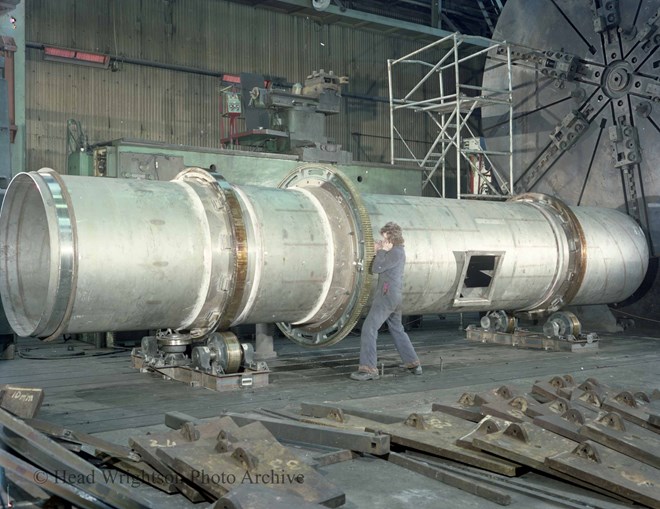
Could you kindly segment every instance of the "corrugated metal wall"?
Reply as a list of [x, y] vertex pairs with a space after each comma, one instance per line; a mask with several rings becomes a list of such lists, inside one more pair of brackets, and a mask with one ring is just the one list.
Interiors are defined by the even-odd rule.
[[[303, 80], [312, 70], [323, 68], [351, 78], [346, 93], [376, 97], [388, 97], [386, 58], [398, 57], [420, 47], [421, 43], [333, 25], [320, 25], [309, 19], [218, 0], [30, 0], [27, 4], [27, 42], [94, 51], [163, 64], [171, 64], [228, 73], [254, 72], [280, 76], [291, 82]], [[221, 136], [220, 87], [217, 77], [120, 62], [117, 71], [44, 61], [42, 50], [29, 49], [27, 53], [27, 169], [49, 166], [64, 172], [66, 152], [66, 123], [69, 118], [80, 119], [91, 143], [122, 137], [130, 137], [195, 146], [218, 147]], [[329, 134], [354, 154], [355, 160], [386, 161], [389, 157], [389, 120], [387, 103], [346, 97], [342, 114], [330, 119]], [[427, 122], [412, 122], [407, 137], [424, 141]]]

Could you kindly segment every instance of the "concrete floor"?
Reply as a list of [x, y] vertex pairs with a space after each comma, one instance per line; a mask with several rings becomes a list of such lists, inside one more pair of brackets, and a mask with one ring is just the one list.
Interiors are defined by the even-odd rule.
[[[360, 339], [356, 334], [328, 349], [306, 350], [283, 338], [276, 339], [277, 359], [268, 363], [272, 370], [270, 386], [221, 394], [132, 370], [128, 351], [95, 357], [100, 352], [85, 344], [73, 342], [50, 345], [24, 340], [18, 345], [24, 355], [45, 357], [84, 352], [84, 355], [63, 359], [40, 360], [23, 358], [0, 363], [0, 383], [22, 384], [44, 388], [46, 396], [39, 418], [126, 444], [128, 436], [164, 429], [164, 412], [179, 411], [200, 418], [216, 416], [225, 411], [238, 412], [259, 409], [297, 409], [301, 401], [316, 402], [339, 402], [345, 405], [405, 417], [413, 412], [429, 412], [433, 402], [453, 402], [465, 391], [479, 392], [508, 384], [530, 389], [534, 381], [571, 373], [579, 383], [590, 376], [615, 387], [652, 391], [660, 386], [660, 330], [651, 327], [630, 329], [625, 334], [602, 334], [598, 351], [589, 353], [552, 352], [516, 349], [511, 347], [468, 343], [459, 329], [458, 316], [450, 315], [444, 320], [426, 316], [421, 328], [409, 332], [424, 367], [424, 375], [415, 377], [397, 369], [399, 360], [388, 334], [381, 334], [379, 341], [379, 361], [384, 364], [384, 376], [378, 381], [354, 382], [347, 377], [357, 366]], [[364, 457], [321, 468], [323, 474], [347, 493], [346, 508], [381, 508], [495, 507], [492, 503], [373, 457]], [[205, 503], [192, 506], [179, 496], [164, 496], [144, 486], [145, 493], [159, 507], [205, 507]], [[512, 507], [566, 507], [561, 504], [549, 504], [512, 492]], [[577, 488], [530, 473], [522, 477], [535, 482], [548, 483], [577, 496]], [[465, 317], [465, 325], [479, 320], [475, 315]]]

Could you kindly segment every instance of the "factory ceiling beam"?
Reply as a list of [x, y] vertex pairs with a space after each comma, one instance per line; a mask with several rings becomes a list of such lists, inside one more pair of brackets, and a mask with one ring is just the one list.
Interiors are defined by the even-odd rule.
[[19, 0], [0, 0], [0, 15], [4, 14], [12, 10], [16, 7], [19, 2]]
[[444, 14], [441, 14], [441, 18], [444, 23], [453, 31], [458, 32], [460, 32], [460, 30], [453, 22], [453, 21]]
[[[246, 3], [252, 6], [282, 11], [287, 6], [295, 8], [295, 10], [287, 10], [288, 14], [304, 16], [308, 16], [321, 22], [330, 24], [335, 22], [339, 24], [384, 32], [405, 37], [433, 41], [447, 36], [452, 32], [429, 26], [396, 19], [352, 9], [342, 9], [338, 6], [333, 4], [321, 11], [314, 9], [311, 0], [272, 0], [258, 3], [236, 0], [239, 3]], [[477, 38], [466, 41], [483, 47], [483, 42]]]

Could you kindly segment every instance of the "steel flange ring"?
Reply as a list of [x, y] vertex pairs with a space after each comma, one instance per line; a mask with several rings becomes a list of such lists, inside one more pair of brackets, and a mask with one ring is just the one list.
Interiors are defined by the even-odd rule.
[[309, 162], [298, 167], [282, 180], [279, 187], [288, 189], [295, 188], [312, 193], [326, 212], [346, 223], [347, 229], [333, 228], [333, 239], [336, 245], [344, 245], [348, 251], [334, 254], [336, 262], [342, 262], [341, 258], [349, 253], [353, 262], [350, 267], [334, 271], [332, 284], [342, 288], [342, 295], [329, 298], [312, 318], [305, 323], [278, 323], [277, 325], [288, 338], [301, 345], [311, 347], [325, 347], [341, 341], [353, 328], [361, 316], [371, 291], [371, 277], [368, 271], [368, 265], [374, 255], [373, 235], [370, 218], [358, 191], [345, 175], [332, 166]]

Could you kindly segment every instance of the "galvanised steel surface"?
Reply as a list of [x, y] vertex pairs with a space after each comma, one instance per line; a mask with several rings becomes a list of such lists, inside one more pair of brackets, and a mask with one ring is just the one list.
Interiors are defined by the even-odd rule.
[[22, 173], [13, 180], [12, 195], [6, 200], [3, 249], [5, 259], [3, 284], [12, 296], [6, 300], [8, 318], [15, 332], [22, 336], [54, 337], [66, 330], [73, 333], [91, 330], [137, 330], [142, 324], [147, 328], [159, 327], [165, 312], [168, 316], [167, 322], [178, 328], [190, 324], [199, 312], [210, 284], [211, 268], [219, 256], [212, 257], [211, 230], [202, 202], [191, 187], [180, 182], [154, 182], [100, 179], [89, 188], [91, 178], [68, 178], [51, 171], [36, 173]]
[[[374, 227], [393, 219], [402, 226], [406, 242], [407, 262], [404, 280], [404, 313], [411, 314], [435, 313], [442, 309], [446, 311], [463, 311], [493, 309], [518, 310], [555, 309], [563, 304], [592, 304], [616, 301], [622, 294], [633, 293], [646, 272], [648, 253], [641, 229], [628, 217], [614, 210], [590, 208], [561, 208], [572, 212], [576, 228], [584, 234], [567, 235], [562, 217], [554, 206], [561, 202], [541, 195], [523, 195], [508, 203], [456, 200], [422, 199], [413, 197], [366, 195], [364, 199]], [[484, 271], [493, 273], [492, 283], [487, 287], [464, 282]], [[489, 271], [469, 262], [478, 256], [493, 259], [494, 267]], [[581, 267], [571, 266], [570, 259], [573, 252], [581, 259]]]
[[189, 331], [197, 338], [216, 328], [243, 323], [277, 322], [290, 339], [312, 347], [338, 342], [353, 328], [368, 302], [375, 278], [368, 271], [373, 255], [373, 237], [386, 221], [397, 221], [405, 231], [407, 260], [404, 282], [403, 313], [416, 314], [500, 309], [538, 314], [554, 311], [566, 304], [594, 304], [622, 300], [638, 288], [648, 266], [648, 248], [641, 228], [629, 217], [612, 209], [570, 208], [558, 200], [542, 195], [524, 194], [506, 203], [379, 195], [360, 195], [347, 177], [329, 166], [305, 163], [283, 180], [280, 189], [251, 186], [233, 186], [221, 177], [199, 169], [189, 169], [170, 182], [61, 176], [50, 170], [20, 174], [11, 182], [0, 216], [0, 263], [5, 274], [0, 289], [11, 326], [21, 335], [51, 338], [59, 333], [166, 328]]

